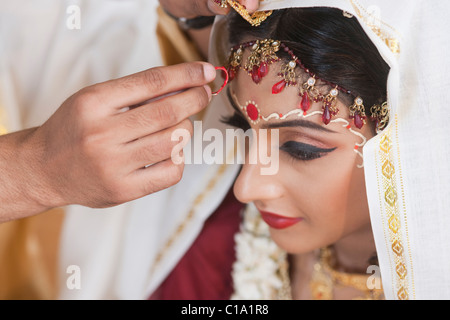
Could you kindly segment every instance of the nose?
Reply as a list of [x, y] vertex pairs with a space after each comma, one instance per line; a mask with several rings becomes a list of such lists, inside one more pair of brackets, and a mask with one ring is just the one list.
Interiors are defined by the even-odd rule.
[[279, 173], [276, 175], [261, 175], [261, 164], [249, 164], [245, 163], [234, 185], [234, 194], [239, 201], [243, 203], [252, 203], [250, 202], [258, 203], [263, 207], [267, 201], [281, 198], [283, 195], [283, 187], [280, 180]]

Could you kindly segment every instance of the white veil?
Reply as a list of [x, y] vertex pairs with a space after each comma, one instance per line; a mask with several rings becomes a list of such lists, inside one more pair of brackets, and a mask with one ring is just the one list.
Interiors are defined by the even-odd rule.
[[364, 147], [365, 172], [370, 211], [386, 299], [450, 299], [450, 246], [450, 170], [447, 162], [450, 157], [450, 142], [446, 140], [450, 133], [450, 128], [445, 122], [446, 92], [450, 87], [450, 62], [446, 56], [450, 48], [450, 23], [445, 14], [450, 8], [450, 3], [433, 1], [347, 0], [262, 0], [260, 10], [282, 9], [292, 7], [335, 7], [343, 10], [345, 15], [357, 17], [363, 27], [391, 69], [388, 81], [388, 103], [392, 117], [389, 126]]

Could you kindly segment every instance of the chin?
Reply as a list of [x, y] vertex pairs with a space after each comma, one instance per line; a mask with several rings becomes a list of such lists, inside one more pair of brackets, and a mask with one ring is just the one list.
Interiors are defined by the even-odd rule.
[[289, 254], [304, 254], [309, 253], [318, 249], [323, 247], [315, 241], [313, 241], [309, 238], [301, 236], [298, 236], [298, 233], [294, 234], [286, 231], [272, 230], [270, 230], [271, 237], [278, 246]]

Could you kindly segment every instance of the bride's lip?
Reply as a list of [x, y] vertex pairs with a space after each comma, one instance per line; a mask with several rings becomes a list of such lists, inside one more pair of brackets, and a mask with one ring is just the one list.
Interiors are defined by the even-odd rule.
[[262, 218], [271, 228], [278, 229], [285, 229], [290, 227], [304, 220], [302, 219], [304, 218], [293, 218], [281, 216], [276, 214], [262, 211], [260, 211]]

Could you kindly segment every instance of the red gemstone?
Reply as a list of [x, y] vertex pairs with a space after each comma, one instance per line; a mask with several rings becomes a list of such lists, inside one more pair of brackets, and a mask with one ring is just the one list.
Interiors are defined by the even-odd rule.
[[362, 117], [358, 114], [355, 114], [354, 121], [355, 126], [359, 129], [363, 129], [362, 128], [364, 124]]
[[235, 68], [229, 68], [228, 71], [229, 77], [229, 81], [230, 81], [234, 80], [236, 75], [236, 72]]
[[255, 65], [252, 70], [251, 74], [253, 81], [257, 84], [259, 84], [261, 82], [262, 78], [260, 77], [259, 66], [257, 66]]
[[326, 105], [324, 109], [322, 119], [324, 124], [327, 125], [331, 122], [331, 113], [328, 105]]
[[311, 101], [308, 94], [306, 92], [303, 96], [301, 103], [301, 109], [306, 112], [310, 109], [311, 105]]
[[246, 111], [249, 118], [253, 121], [255, 121], [259, 119], [259, 112], [257, 108], [254, 104], [248, 104], [246, 108]]
[[262, 62], [259, 67], [258, 72], [258, 74], [261, 80], [263, 78], [268, 74], [269, 67], [268, 69], [268, 64], [266, 62]]
[[278, 94], [282, 92], [286, 86], [286, 84], [287, 84], [285, 80], [283, 80], [275, 84], [272, 88], [272, 93], [274, 94]]

